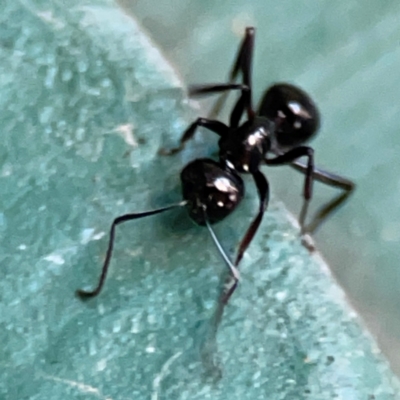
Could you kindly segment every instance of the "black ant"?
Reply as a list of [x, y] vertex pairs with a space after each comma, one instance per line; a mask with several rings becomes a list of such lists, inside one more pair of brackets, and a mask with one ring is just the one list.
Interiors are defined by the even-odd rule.
[[[183, 134], [178, 147], [168, 150], [162, 149], [160, 153], [166, 155], [174, 154], [182, 150], [186, 142], [194, 136], [197, 127], [202, 126], [219, 135], [219, 161], [207, 158], [197, 159], [189, 163], [181, 172], [183, 202], [147, 212], [125, 214], [116, 218], [111, 225], [109, 244], [100, 279], [96, 288], [92, 291], [77, 290], [77, 294], [82, 298], [90, 298], [99, 294], [104, 284], [112, 253], [116, 226], [124, 222], [157, 214], [178, 207], [186, 207], [190, 217], [195, 223], [207, 227], [213, 240], [231, 272], [232, 283], [222, 296], [222, 304], [226, 303], [236, 288], [239, 278], [238, 265], [251, 242], [261, 222], [269, 200], [269, 183], [259, 168], [264, 163], [272, 166], [290, 164], [305, 174], [303, 197], [304, 201], [300, 217], [301, 232], [311, 232], [336, 208], [347, 198], [355, 186], [352, 182], [314, 167], [314, 152], [312, 148], [304, 145], [317, 131], [320, 119], [318, 110], [311, 98], [302, 90], [292, 85], [284, 83], [274, 85], [267, 90], [261, 102], [257, 113], [253, 110], [252, 103], [251, 69], [254, 39], [254, 28], [247, 28], [230, 76], [231, 83], [195, 86], [190, 89], [190, 95], [197, 95], [235, 90], [239, 90], [241, 94], [231, 113], [229, 126], [217, 120], [200, 118], [190, 125]], [[259, 194], [259, 211], [241, 240], [235, 262], [231, 262], [216, 237], [211, 225], [222, 220], [234, 211], [243, 198], [245, 188], [240, 173], [252, 174]], [[346, 192], [321, 209], [310, 226], [304, 227], [308, 204], [312, 196], [313, 178], [330, 185], [344, 189]], [[243, 76], [243, 84], [233, 83], [240, 70]], [[296, 161], [301, 157], [307, 157], [307, 164]], [[244, 123], [240, 124], [245, 111], [248, 116]], [[218, 103], [214, 111], [218, 111], [224, 100]], [[274, 157], [267, 157], [268, 153], [273, 153]]]
[[[248, 122], [263, 116], [275, 123], [274, 134], [269, 138], [271, 142], [268, 152], [277, 156], [294, 155], [298, 152], [304, 151], [304, 144], [314, 137], [320, 127], [320, 119], [319, 112], [315, 104], [308, 94], [296, 86], [286, 83], [277, 83], [266, 90], [260, 102], [257, 114], [253, 111], [252, 100], [252, 76], [251, 78], [255, 30], [252, 26], [245, 29], [245, 35], [242, 41], [237, 55], [229, 76], [229, 83], [225, 84], [193, 85], [189, 88], [189, 96], [195, 96], [225, 92], [217, 101], [209, 114], [210, 118], [215, 119], [221, 110], [226, 99], [228, 92], [232, 90], [240, 90], [242, 94], [230, 116], [230, 129], [236, 129], [242, 116], [238, 110], [241, 106], [247, 110]], [[305, 202], [301, 211], [299, 221], [302, 234], [313, 234], [324, 221], [346, 201], [355, 189], [355, 184], [351, 180], [313, 166], [312, 179], [343, 191], [319, 209], [309, 224], [305, 227], [305, 220], [310, 194], [304, 193]], [[204, 126], [211, 130], [207, 123], [211, 121], [200, 117], [182, 136], [179, 147], [168, 151], [168, 154], [173, 154], [183, 149], [185, 142], [193, 136], [195, 128], [193, 125]], [[306, 175], [305, 190], [310, 172], [310, 159], [307, 165], [294, 157], [293, 161], [288, 162], [290, 166]], [[276, 161], [272, 162], [265, 157], [264, 161], [268, 165], [279, 165], [287, 162], [281, 158], [282, 163]], [[234, 83], [240, 72], [242, 76], [242, 85]], [[313, 149], [308, 147], [309, 156], [313, 159]], [[309, 183], [310, 190], [313, 183]]]

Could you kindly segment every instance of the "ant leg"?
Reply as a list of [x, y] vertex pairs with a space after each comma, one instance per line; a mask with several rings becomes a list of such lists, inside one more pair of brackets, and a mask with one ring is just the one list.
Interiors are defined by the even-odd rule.
[[[241, 71], [243, 75], [243, 83], [248, 86], [251, 91], [251, 77], [253, 54], [255, 33], [255, 29], [252, 27], [246, 27], [245, 35], [241, 43], [233, 66], [229, 76], [229, 82], [232, 83], [236, 80], [239, 71]], [[224, 93], [216, 102], [210, 112], [209, 115], [210, 118], [216, 118], [219, 114], [223, 106], [227, 99], [228, 93]], [[249, 105], [251, 109], [252, 107], [251, 92], [250, 95], [250, 101]]]
[[306, 217], [310, 200], [311, 200], [314, 174], [314, 150], [307, 146], [299, 146], [290, 150], [285, 153], [279, 155], [275, 158], [271, 159], [265, 159], [265, 163], [272, 166], [281, 165], [285, 164], [292, 163], [298, 158], [304, 156], [308, 157], [308, 161], [306, 165], [302, 164], [304, 167], [305, 180], [304, 182], [303, 199], [304, 197], [303, 205], [300, 213], [299, 220], [300, 225], [301, 229], [301, 233], [304, 234], [305, 230], [304, 224]]
[[250, 86], [251, 80], [251, 74], [253, 55], [255, 35], [255, 27], [247, 27], [245, 31], [245, 35], [240, 46], [235, 62], [232, 69], [230, 73], [230, 80], [231, 82], [235, 80], [240, 70], [243, 74], [243, 81], [246, 85]]
[[[269, 198], [269, 185], [267, 180], [263, 174], [259, 171], [257, 171], [252, 174], [256, 184], [259, 195], [259, 211], [257, 215], [250, 225], [243, 238], [239, 246], [239, 248], [234, 265], [237, 267], [243, 257], [244, 253], [247, 249], [255, 235], [262, 220], [263, 216], [268, 204]], [[221, 300], [223, 304], [227, 303], [235, 290], [237, 286], [238, 281], [233, 281], [233, 283], [229, 282], [229, 287], [228, 285], [227, 290], [223, 295]]]
[[199, 118], [187, 128], [182, 135], [180, 140], [180, 144], [176, 148], [168, 149], [161, 148], [158, 152], [161, 155], [172, 155], [177, 153], [181, 151], [184, 147], [186, 142], [193, 138], [196, 131], [197, 127], [201, 126], [206, 128], [220, 136], [223, 136], [229, 132], [229, 128], [223, 123], [219, 121], [202, 118]]
[[247, 110], [248, 117], [249, 121], [255, 117], [255, 113], [252, 108], [251, 99], [251, 91], [248, 85], [229, 83], [225, 84], [218, 84], [196, 85], [191, 85], [189, 88], [189, 96], [196, 96], [200, 95], [216, 93], [233, 90], [241, 90], [241, 95], [231, 113], [230, 118], [230, 127], [234, 128], [238, 127], [241, 118], [245, 109]]
[[225, 292], [223, 292], [221, 299], [221, 303], [225, 306], [228, 302], [230, 298], [236, 289], [238, 284], [238, 281], [233, 280], [232, 277], [228, 277], [231, 278], [231, 279], [226, 282], [225, 288]]
[[97, 296], [100, 292], [104, 284], [108, 270], [112, 254], [115, 236], [115, 230], [116, 226], [124, 222], [130, 221], [136, 219], [154, 215], [177, 207], [181, 207], [186, 205], [186, 201], [181, 201], [183, 202], [162, 208], [144, 212], [138, 213], [132, 213], [123, 215], [115, 218], [111, 226], [109, 242], [105, 260], [102, 268], [102, 272], [97, 286], [94, 290], [90, 291], [86, 291], [79, 289], [75, 292], [81, 299], [85, 299]]
[[199, 96], [204, 95], [213, 94], [233, 90], [249, 90], [247, 85], [232, 83], [220, 84], [216, 83], [214, 84], [210, 84], [188, 85], [188, 91], [189, 97]]
[[[203, 360], [218, 370], [215, 362], [216, 342], [216, 337], [218, 329], [221, 323], [225, 308], [228, 302], [238, 285], [238, 279], [232, 272], [229, 277], [216, 308], [211, 324], [211, 329], [209, 333], [209, 336], [202, 350], [202, 354]], [[240, 244], [239, 249], [233, 268], [237, 271], [237, 267], [254, 236], [260, 224], [269, 200], [269, 187], [268, 182], [264, 175], [259, 171], [252, 173], [259, 193], [260, 201], [259, 210], [258, 214], [251, 224], [244, 236]], [[208, 227], [207, 218], [206, 220], [207, 225]]]
[[230, 115], [230, 129], [234, 129], [238, 127], [241, 119], [246, 108], [247, 110], [248, 118], [250, 121], [254, 119], [255, 113], [251, 105], [251, 90], [242, 90], [241, 96], [236, 103]]
[[[335, 211], [348, 199], [355, 189], [355, 183], [348, 179], [343, 177], [318, 168], [314, 168], [313, 175], [314, 180], [318, 181], [332, 187], [341, 189], [343, 192], [336, 196], [320, 208], [316, 213], [309, 224], [304, 228], [304, 232], [310, 234], [314, 233], [325, 220], [329, 218], [332, 214]], [[291, 166], [302, 173], [306, 173], [307, 168], [305, 164], [299, 161], [294, 161]]]

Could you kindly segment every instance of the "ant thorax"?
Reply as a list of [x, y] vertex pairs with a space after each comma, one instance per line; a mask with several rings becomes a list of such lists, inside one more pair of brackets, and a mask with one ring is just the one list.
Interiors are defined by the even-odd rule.
[[263, 117], [256, 117], [254, 120], [246, 122], [229, 135], [220, 139], [219, 143], [220, 153], [219, 151], [220, 160], [226, 164], [230, 168], [242, 173], [252, 173], [258, 170], [260, 165], [264, 160], [267, 153], [271, 148], [271, 140], [273, 137], [275, 126], [273, 122], [267, 118]]

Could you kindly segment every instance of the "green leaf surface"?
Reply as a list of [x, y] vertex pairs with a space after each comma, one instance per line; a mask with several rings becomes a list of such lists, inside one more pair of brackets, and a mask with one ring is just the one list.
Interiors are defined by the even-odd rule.
[[[225, 268], [205, 229], [194, 225], [183, 210], [126, 224], [118, 230], [115, 254], [106, 286], [99, 298], [83, 303], [74, 297], [74, 290], [94, 284], [98, 278], [112, 218], [120, 214], [158, 207], [181, 200], [178, 174], [183, 165], [196, 156], [208, 154], [215, 145], [198, 138], [182, 155], [172, 158], [156, 156], [158, 148], [174, 143], [193, 115], [186, 103], [178, 77], [135, 21], [125, 15], [112, 1], [50, 1], [5, 2], [0, 19], [0, 113], [2, 145], [0, 149], [0, 338], [0, 397], [7, 399], [222, 399], [396, 399], [400, 385], [346, 303], [342, 292], [334, 283], [319, 255], [310, 256], [300, 242], [296, 224], [277, 199], [272, 202], [261, 229], [243, 261], [241, 285], [226, 310], [215, 344], [212, 340], [212, 321]], [[215, 228], [231, 255], [257, 208], [256, 193], [249, 180], [246, 199], [240, 210]]]
[[[400, 2], [391, 0], [336, 0], [302, 1], [292, 0], [210, 1], [168, 0], [156, 7], [157, 0], [120, 0], [128, 10], [135, 13], [165, 52], [174, 62], [189, 83], [225, 81], [245, 26], [251, 25], [256, 27], [254, 70], [255, 100], [273, 82], [290, 81], [311, 93], [321, 110], [322, 124], [319, 134], [312, 144], [318, 166], [354, 180], [358, 188], [345, 206], [314, 235], [318, 246], [338, 281], [377, 339], [379, 344], [390, 360], [395, 371], [400, 375], [400, 246], [400, 209], [397, 205], [400, 194], [399, 175], [400, 167], [399, 102], [400, 84], [399, 74], [400, 58], [399, 33]], [[265, 170], [274, 193], [297, 215], [300, 206], [301, 178], [288, 168], [270, 169]], [[313, 206], [317, 207], [336, 192], [317, 183], [314, 188]], [[213, 103], [207, 100], [203, 106]]]

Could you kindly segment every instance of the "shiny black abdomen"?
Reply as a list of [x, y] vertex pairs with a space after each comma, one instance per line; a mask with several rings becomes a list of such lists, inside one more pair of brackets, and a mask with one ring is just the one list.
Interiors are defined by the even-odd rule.
[[241, 201], [244, 195], [244, 184], [240, 176], [234, 171], [210, 159], [196, 159], [185, 167], [181, 173], [182, 190], [183, 198], [188, 202], [186, 207], [191, 218], [199, 225], [205, 225], [203, 206], [205, 206], [208, 218], [210, 223], [215, 223], [224, 219], [227, 215], [231, 214]]
[[260, 103], [258, 113], [260, 115], [268, 118], [275, 122], [276, 126], [275, 135], [278, 145], [284, 148], [297, 146], [306, 142], [312, 138], [319, 128], [320, 122], [319, 112], [316, 105], [308, 94], [296, 86], [285, 83], [279, 83], [270, 87], [265, 93]]

